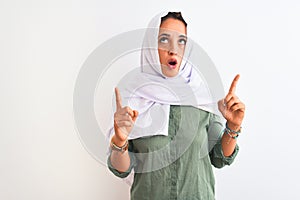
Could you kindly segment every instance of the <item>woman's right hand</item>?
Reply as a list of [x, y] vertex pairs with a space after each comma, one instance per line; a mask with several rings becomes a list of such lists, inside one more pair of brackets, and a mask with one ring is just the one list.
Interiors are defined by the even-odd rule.
[[138, 115], [138, 111], [134, 110], [133, 110], [129, 107], [128, 106], [122, 107], [122, 102], [120, 93], [118, 89], [119, 88], [115, 88], [116, 104], [116, 111], [114, 114], [114, 127], [115, 133], [112, 139], [114, 143], [118, 146], [122, 146], [126, 143], [127, 138], [131, 131], [136, 120]]

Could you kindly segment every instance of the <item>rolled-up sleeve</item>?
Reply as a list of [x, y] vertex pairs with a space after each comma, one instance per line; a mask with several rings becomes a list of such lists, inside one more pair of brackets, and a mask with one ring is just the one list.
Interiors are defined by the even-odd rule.
[[233, 162], [239, 150], [239, 147], [236, 143], [236, 146], [232, 155], [228, 156], [229, 157], [224, 156], [222, 148], [221, 143], [217, 143], [210, 152], [210, 159], [213, 166], [217, 168], [221, 168], [225, 166], [226, 165], [231, 165]]
[[116, 176], [120, 178], [124, 178], [128, 176], [129, 175], [136, 164], [136, 159], [133, 152], [131, 152], [132, 148], [132, 143], [133, 142], [129, 141], [128, 154], [129, 152], [130, 161], [130, 165], [127, 171], [125, 172], [121, 172], [116, 169], [112, 166], [111, 160], [110, 157], [111, 159], [111, 154], [108, 156], [107, 161], [107, 165], [110, 171]]
[[221, 141], [222, 137], [224, 133], [224, 127], [223, 125], [224, 121], [221, 117], [214, 114], [211, 114], [210, 119], [210, 121], [208, 129], [208, 133], [209, 147], [210, 151], [209, 154], [211, 162], [212, 165], [217, 168], [221, 168], [225, 166], [226, 165], [231, 165], [235, 159], [239, 151], [239, 147], [237, 143], [233, 152], [230, 156], [224, 156]]

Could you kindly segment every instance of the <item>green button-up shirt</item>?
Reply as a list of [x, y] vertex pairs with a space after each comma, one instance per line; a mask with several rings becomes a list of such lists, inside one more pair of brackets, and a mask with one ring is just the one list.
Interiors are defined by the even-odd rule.
[[189, 106], [170, 106], [168, 136], [161, 135], [144, 137], [135, 139], [129, 141], [130, 168], [125, 172], [120, 172], [113, 168], [110, 161], [110, 155], [107, 161], [109, 169], [117, 176], [121, 178], [127, 177], [134, 168], [134, 181], [131, 188], [131, 200], [206, 200], [210, 200], [214, 199], [215, 193], [214, 188], [215, 182], [212, 165], [218, 168], [231, 164], [238, 153], [239, 148], [237, 144], [232, 155], [228, 157], [224, 157], [221, 145], [221, 140], [224, 128], [221, 118], [214, 114]]

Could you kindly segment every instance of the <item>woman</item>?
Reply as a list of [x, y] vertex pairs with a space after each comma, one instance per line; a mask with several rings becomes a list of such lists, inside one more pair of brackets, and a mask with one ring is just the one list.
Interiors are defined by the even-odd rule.
[[[219, 168], [232, 163], [238, 152], [239, 148], [236, 143], [236, 139], [240, 131], [245, 109], [244, 105], [235, 94], [235, 90], [239, 75], [235, 77], [227, 95], [220, 101], [215, 100], [199, 75], [195, 71], [189, 59], [193, 53], [193, 49], [187, 38], [187, 24], [180, 13], [171, 12], [157, 15], [150, 23], [149, 28], [146, 32], [142, 50], [141, 65], [141, 71], [134, 75], [134, 81], [129, 81], [122, 91], [122, 97], [128, 101], [127, 106], [123, 106], [119, 89], [115, 88], [116, 100], [116, 111], [114, 115], [114, 126], [111, 132], [111, 154], [108, 159], [108, 167], [116, 176], [124, 178], [134, 169], [134, 181], [131, 188], [131, 200], [150, 200], [183, 199], [194, 200], [205, 199], [214, 199], [214, 177], [212, 169], [212, 165]], [[227, 121], [224, 129], [221, 114]], [[218, 111], [212, 108], [218, 103]]]

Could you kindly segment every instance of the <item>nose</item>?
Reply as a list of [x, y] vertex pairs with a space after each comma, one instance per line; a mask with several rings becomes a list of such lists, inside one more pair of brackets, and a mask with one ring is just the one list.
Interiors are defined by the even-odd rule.
[[171, 42], [169, 48], [168, 54], [171, 55], [177, 55], [176, 44], [177, 46], [176, 42], [174, 45], [174, 42]]
[[172, 49], [171, 51], [171, 48], [168, 52], [169, 55], [177, 55], [177, 52], [176, 51]]

